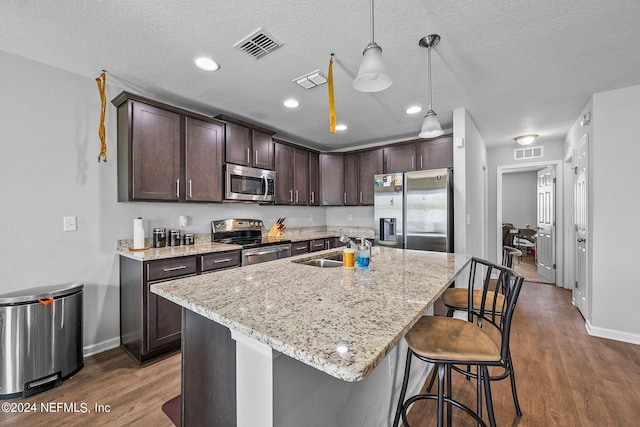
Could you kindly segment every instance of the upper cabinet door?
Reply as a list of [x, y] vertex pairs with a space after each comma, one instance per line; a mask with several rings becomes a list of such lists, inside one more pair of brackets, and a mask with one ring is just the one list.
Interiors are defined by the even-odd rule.
[[225, 147], [225, 156], [226, 162], [246, 166], [252, 166], [252, 156], [251, 149], [252, 145], [251, 136], [251, 129], [234, 123], [227, 122], [225, 126], [226, 130]]
[[319, 198], [320, 185], [319, 176], [319, 154], [315, 152], [308, 152], [309, 164], [308, 174], [309, 178], [309, 190], [308, 195], [309, 201], [309, 205], [314, 206], [319, 206], [320, 203]]
[[132, 106], [130, 151], [131, 155], [129, 159], [131, 174], [129, 178], [129, 200], [155, 200], [174, 201], [180, 199], [180, 168], [181, 162], [180, 115], [169, 111], [139, 102], [131, 101]]
[[374, 192], [373, 175], [384, 173], [383, 162], [383, 148], [369, 151], [359, 153], [359, 180], [358, 178], [359, 186], [358, 201], [360, 205], [373, 205], [374, 199]]
[[293, 165], [294, 197], [292, 202], [296, 205], [307, 205], [308, 201], [309, 161], [308, 151], [300, 148], [294, 148]]
[[398, 145], [384, 148], [384, 173], [407, 172], [416, 170], [416, 148], [415, 144]]
[[323, 154], [320, 154], [320, 179], [321, 191], [320, 204], [324, 206], [341, 206], [344, 202], [344, 166], [342, 154]]
[[257, 168], [273, 170], [274, 168], [274, 143], [271, 135], [266, 133], [261, 132], [254, 129], [252, 132], [252, 166]]
[[222, 202], [223, 132], [223, 128], [221, 124], [209, 122], [187, 117], [186, 122], [185, 159], [185, 181], [185, 201], [212, 202]]
[[436, 139], [424, 141], [417, 144], [418, 160], [417, 165], [418, 169], [423, 170], [445, 168], [453, 168], [453, 138], [450, 136], [445, 136]]
[[276, 143], [275, 146], [275, 161], [276, 181], [275, 194], [276, 198], [275, 203], [281, 205], [287, 205], [292, 204], [294, 200], [293, 189], [293, 173], [292, 169], [293, 159], [293, 147], [284, 144]]

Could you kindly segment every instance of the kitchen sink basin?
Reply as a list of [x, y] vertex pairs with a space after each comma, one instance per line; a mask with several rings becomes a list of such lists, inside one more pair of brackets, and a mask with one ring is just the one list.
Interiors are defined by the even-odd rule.
[[335, 260], [331, 259], [319, 258], [321, 259], [313, 259], [300, 262], [299, 263], [301, 264], [315, 266], [325, 268], [337, 267], [341, 267], [343, 265], [342, 261]]
[[342, 252], [339, 252], [323, 257], [323, 259], [330, 260], [340, 261], [342, 264], [343, 258], [343, 254]]

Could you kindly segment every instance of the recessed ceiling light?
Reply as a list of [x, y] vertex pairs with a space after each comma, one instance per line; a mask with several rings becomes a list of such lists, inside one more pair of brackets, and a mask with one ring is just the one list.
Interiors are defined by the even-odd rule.
[[300, 105], [298, 101], [294, 99], [286, 99], [283, 104], [287, 107], [290, 108], [296, 108]]
[[336, 125], [336, 130], [339, 131], [343, 131], [347, 129], [347, 125], [343, 124], [340, 124]]
[[406, 109], [406, 114], [411, 114], [409, 115], [416, 114], [422, 111], [422, 107], [418, 106], [412, 106]]
[[206, 57], [198, 57], [194, 59], [194, 61], [195, 65], [199, 68], [206, 71], [215, 71], [219, 69], [220, 68], [219, 64], [210, 58]]

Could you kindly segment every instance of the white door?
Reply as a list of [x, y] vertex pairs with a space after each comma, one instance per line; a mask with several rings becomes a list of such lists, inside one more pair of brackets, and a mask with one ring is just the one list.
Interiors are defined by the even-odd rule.
[[587, 306], [588, 300], [586, 289], [587, 267], [587, 245], [586, 243], [587, 235], [587, 143], [588, 135], [585, 135], [578, 144], [575, 150], [573, 158], [573, 163], [575, 175], [574, 180], [574, 219], [575, 241], [574, 261], [575, 271], [575, 283], [573, 299], [576, 306], [586, 319], [587, 317]]
[[538, 199], [537, 206], [538, 213], [537, 218], [537, 260], [538, 274], [543, 282], [555, 283], [556, 280], [555, 275], [556, 268], [555, 261], [555, 191], [556, 175], [555, 166], [549, 166], [544, 169], [538, 171], [537, 178], [538, 183], [537, 188]]

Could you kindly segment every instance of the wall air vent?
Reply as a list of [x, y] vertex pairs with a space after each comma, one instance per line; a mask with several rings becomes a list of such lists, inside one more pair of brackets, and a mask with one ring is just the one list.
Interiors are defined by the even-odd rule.
[[318, 70], [306, 74], [300, 77], [291, 80], [306, 89], [309, 89], [318, 86], [327, 82], [327, 77]]
[[522, 160], [534, 158], [539, 158], [543, 157], [543, 146], [538, 146], [536, 147], [531, 147], [516, 149], [514, 151], [514, 160]]
[[283, 45], [262, 28], [259, 29], [235, 44], [234, 47], [248, 54], [256, 59], [260, 59]]

